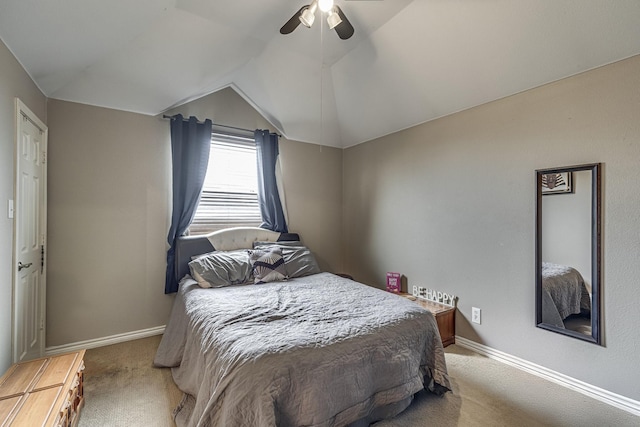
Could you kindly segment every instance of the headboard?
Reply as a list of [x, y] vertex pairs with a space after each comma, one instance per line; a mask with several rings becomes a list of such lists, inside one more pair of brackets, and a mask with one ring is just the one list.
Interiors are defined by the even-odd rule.
[[221, 230], [204, 235], [188, 236], [182, 236], [177, 239], [175, 253], [175, 263], [176, 281], [180, 281], [184, 275], [189, 273], [189, 268], [188, 264], [194, 256], [218, 250], [252, 249], [254, 242], [259, 241], [273, 242], [280, 241], [296, 241], [301, 239], [297, 233], [281, 233], [255, 227], [238, 227]]

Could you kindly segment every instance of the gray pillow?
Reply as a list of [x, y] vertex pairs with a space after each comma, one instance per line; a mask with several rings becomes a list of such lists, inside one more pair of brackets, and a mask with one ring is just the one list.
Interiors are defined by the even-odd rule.
[[236, 251], [218, 251], [209, 253], [196, 258], [189, 263], [191, 275], [198, 283], [202, 288], [221, 287], [242, 284], [251, 282], [251, 266], [248, 250], [238, 250]]
[[[314, 256], [310, 250], [299, 241], [295, 242], [279, 242], [275, 243], [263, 242], [257, 242], [254, 246], [255, 249], [266, 249], [274, 247], [280, 248], [285, 262], [287, 272], [290, 278], [301, 277], [322, 272]], [[293, 246], [288, 243], [295, 243]]]

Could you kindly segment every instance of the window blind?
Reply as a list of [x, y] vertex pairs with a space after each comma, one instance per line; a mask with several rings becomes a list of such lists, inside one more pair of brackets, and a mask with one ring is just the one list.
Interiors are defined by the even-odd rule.
[[189, 230], [190, 234], [201, 234], [229, 227], [251, 226], [255, 227], [260, 225], [262, 221], [257, 196], [257, 166], [255, 140], [237, 135], [214, 133], [212, 137], [210, 157], [200, 202]]

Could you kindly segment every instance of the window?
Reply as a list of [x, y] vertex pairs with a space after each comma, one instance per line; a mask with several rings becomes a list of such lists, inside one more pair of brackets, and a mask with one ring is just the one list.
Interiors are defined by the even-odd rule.
[[213, 133], [209, 161], [200, 202], [189, 230], [190, 234], [202, 234], [221, 229], [231, 227], [251, 226], [256, 227], [262, 223], [257, 194], [257, 171], [256, 148], [254, 139], [236, 135]]

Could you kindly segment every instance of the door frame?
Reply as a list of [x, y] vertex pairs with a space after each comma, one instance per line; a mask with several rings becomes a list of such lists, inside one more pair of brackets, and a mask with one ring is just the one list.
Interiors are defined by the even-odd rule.
[[47, 246], [47, 170], [48, 138], [48, 127], [16, 96], [15, 101], [14, 155], [14, 188], [13, 201], [14, 205], [13, 228], [12, 269], [12, 327], [11, 356], [14, 363], [18, 362], [17, 348], [17, 317], [20, 313], [16, 302], [17, 295], [16, 288], [18, 280], [18, 234], [20, 222], [19, 217], [20, 213], [18, 200], [19, 182], [19, 152], [21, 122], [24, 116], [42, 131], [42, 148], [43, 162], [42, 167], [43, 199], [42, 204], [39, 208], [40, 216], [41, 243], [44, 249], [42, 271], [40, 279], [40, 296], [39, 307], [41, 323], [40, 328], [40, 344], [39, 349], [40, 357], [44, 356], [46, 335], [46, 288], [47, 264], [46, 260]]

